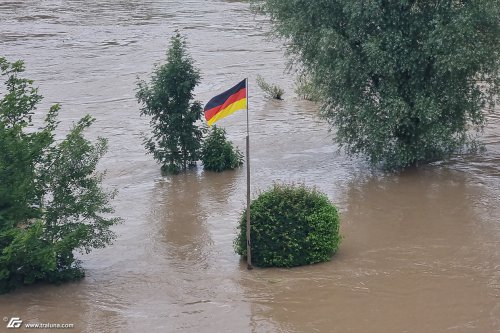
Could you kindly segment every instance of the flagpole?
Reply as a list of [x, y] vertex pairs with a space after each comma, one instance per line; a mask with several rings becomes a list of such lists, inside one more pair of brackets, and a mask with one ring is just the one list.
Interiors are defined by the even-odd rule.
[[246, 228], [247, 250], [247, 269], [249, 270], [253, 269], [251, 257], [251, 248], [250, 217], [250, 158], [249, 127], [248, 92], [249, 88], [248, 83], [248, 78], [246, 78], [246, 98], [247, 124], [246, 147], [246, 154], [247, 176], [247, 199], [246, 222]]

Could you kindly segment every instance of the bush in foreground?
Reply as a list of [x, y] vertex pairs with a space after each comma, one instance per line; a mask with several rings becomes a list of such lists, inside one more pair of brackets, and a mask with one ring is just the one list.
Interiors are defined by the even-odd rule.
[[[336, 208], [329, 200], [326, 195], [313, 188], [308, 188], [303, 185], [274, 184], [271, 189], [261, 193], [251, 204], [250, 208], [252, 260], [254, 265], [264, 267], [290, 267], [328, 261], [337, 250], [341, 239], [339, 232], [339, 216]], [[246, 240], [246, 209], [242, 215], [239, 226], [239, 233], [235, 241], [235, 249], [238, 255], [247, 256]]]

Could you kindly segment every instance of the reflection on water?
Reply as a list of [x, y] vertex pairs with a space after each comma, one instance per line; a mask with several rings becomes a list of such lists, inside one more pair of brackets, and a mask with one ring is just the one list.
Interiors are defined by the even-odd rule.
[[[370, 170], [363, 161], [340, 155], [325, 124], [316, 116], [316, 106], [293, 97], [293, 78], [284, 73], [285, 61], [278, 46], [265, 40], [266, 21], [249, 13], [247, 1], [188, 0], [88, 0], [0, 1], [0, 55], [12, 60], [26, 59], [29, 77], [36, 79], [45, 98], [41, 111], [54, 102], [62, 102], [61, 130], [88, 112], [98, 119], [89, 134], [91, 138], [101, 135], [109, 138], [110, 151], [100, 165], [108, 171], [105, 184], [120, 189], [115, 211], [126, 221], [115, 229], [119, 236], [114, 245], [81, 257], [88, 276], [84, 280], [60, 286], [36, 285], [0, 297], [0, 316], [19, 316], [27, 322], [75, 323], [74, 332], [482, 332], [500, 332], [500, 208], [497, 203], [500, 196], [500, 110], [489, 115], [489, 125], [483, 138], [488, 152], [478, 156], [459, 156], [451, 161], [393, 175]], [[187, 35], [191, 52], [204, 77], [196, 96], [202, 101], [249, 76], [253, 193], [266, 188], [275, 180], [302, 182], [322, 189], [341, 210], [343, 243], [331, 262], [293, 269], [256, 269], [250, 272], [231, 248], [246, 195], [245, 168], [218, 174], [196, 170], [174, 177], [162, 177], [151, 156], [144, 155], [140, 133], [148, 130], [148, 120], [140, 117], [134, 95], [137, 75], [144, 79], [156, 63], [164, 59], [168, 39], [176, 28]], [[245, 147], [245, 113], [237, 113], [221, 122], [236, 145]], [[286, 89], [285, 101], [267, 101], [255, 86], [257, 73]]]
[[188, 174], [174, 177], [167, 182], [160, 182], [161, 189], [155, 188], [155, 195], [161, 195], [155, 201], [159, 207], [155, 209], [155, 213], [152, 217], [152, 222], [156, 222], [160, 224], [158, 232], [161, 236], [160, 240], [166, 243], [167, 247], [166, 257], [173, 258], [175, 262], [183, 266], [201, 265], [206, 267], [208, 257], [210, 257], [209, 250], [212, 241], [206, 225], [206, 212], [200, 207], [202, 192], [202, 186], [200, 178], [193, 174]]
[[221, 173], [188, 171], [190, 172], [156, 182], [151, 210], [150, 223], [156, 225], [151, 236], [156, 242], [155, 252], [166, 251], [161, 254], [170, 259], [170, 263], [179, 268], [193, 269], [193, 266], [198, 266], [194, 269], [206, 269], [214, 259], [216, 255], [207, 217], [216, 215], [228, 201], [230, 196], [235, 189], [235, 183], [238, 171], [232, 171]]

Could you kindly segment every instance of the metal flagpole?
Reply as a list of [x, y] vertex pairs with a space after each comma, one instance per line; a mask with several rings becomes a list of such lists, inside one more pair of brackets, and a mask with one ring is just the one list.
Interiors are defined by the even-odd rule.
[[250, 217], [250, 170], [249, 135], [249, 127], [248, 94], [248, 88], [249, 90], [248, 82], [248, 78], [246, 78], [246, 100], [247, 122], [246, 149], [246, 154], [247, 176], [247, 199], [246, 222], [246, 228], [247, 250], [247, 269], [251, 270], [253, 268], [252, 264], [251, 255], [251, 248]]

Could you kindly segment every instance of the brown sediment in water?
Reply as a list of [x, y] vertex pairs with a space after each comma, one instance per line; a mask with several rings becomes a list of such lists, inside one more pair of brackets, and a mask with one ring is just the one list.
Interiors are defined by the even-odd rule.
[[[121, 191], [115, 202], [117, 213], [126, 220], [115, 229], [119, 237], [114, 245], [81, 257], [87, 273], [85, 280], [60, 286], [38, 285], [0, 296], [0, 316], [19, 317], [26, 322], [74, 323], [76, 332], [500, 332], [500, 206], [500, 161], [499, 110], [489, 116], [489, 124], [483, 139], [488, 150], [483, 156], [464, 157], [396, 174], [373, 172], [361, 160], [352, 160], [338, 153], [325, 124], [317, 118], [314, 104], [292, 98], [293, 78], [283, 73], [285, 61], [278, 45], [266, 41], [264, 20], [249, 13], [247, 3], [235, 1], [142, 1], [94, 0], [83, 3], [74, 1], [12, 2], [0, 4], [0, 43], [3, 57], [26, 60], [27, 76], [38, 81], [45, 108], [52, 102], [62, 102], [61, 130], [88, 112], [98, 119], [88, 135], [109, 137], [109, 150], [100, 167], [108, 170], [106, 184]], [[218, 174], [196, 170], [174, 177], [162, 177], [151, 156], [145, 155], [141, 142], [141, 131], [148, 131], [148, 119], [140, 118], [134, 92], [137, 74], [145, 79], [155, 63], [163, 60], [169, 37], [177, 27], [187, 35], [191, 54], [204, 75], [196, 97], [204, 101], [247, 76], [250, 80], [250, 107], [253, 191], [266, 188], [275, 180], [300, 181], [320, 188], [341, 208], [343, 243], [331, 262], [292, 269], [256, 269], [249, 272], [231, 247], [246, 194], [244, 169]], [[285, 101], [266, 101], [254, 82], [258, 73], [286, 89]], [[237, 113], [221, 122], [233, 142], [244, 149], [245, 113]]]

